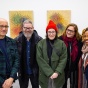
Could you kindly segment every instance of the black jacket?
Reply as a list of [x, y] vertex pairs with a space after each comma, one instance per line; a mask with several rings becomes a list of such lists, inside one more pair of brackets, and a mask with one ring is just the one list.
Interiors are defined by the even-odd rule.
[[[65, 69], [66, 71], [71, 70], [72, 71], [76, 70], [77, 72], [78, 68], [78, 63], [80, 58], [82, 54], [81, 49], [83, 44], [81, 40], [78, 40], [80, 41], [76, 41], [78, 42], [77, 47], [78, 45], [78, 55], [75, 61], [74, 62], [70, 62], [70, 58], [71, 60], [70, 55], [70, 51], [68, 50], [70, 50], [68, 46], [67, 50], [67, 57], [68, 55], [67, 59], [67, 63]], [[63, 40], [62, 36], [60, 36], [59, 39]]]
[[[24, 33], [20, 32], [19, 36], [15, 38], [17, 44], [18, 50], [20, 57], [20, 65], [19, 74], [23, 76], [22, 77], [26, 74], [26, 67], [27, 69], [26, 65], [27, 67], [26, 62], [26, 58], [25, 60], [26, 56], [26, 39], [23, 34]], [[35, 30], [34, 31], [30, 40], [31, 41], [30, 52], [30, 65], [34, 75], [38, 72], [38, 67], [36, 59], [36, 44], [42, 39]], [[36, 71], [35, 72], [35, 70], [36, 70]]]

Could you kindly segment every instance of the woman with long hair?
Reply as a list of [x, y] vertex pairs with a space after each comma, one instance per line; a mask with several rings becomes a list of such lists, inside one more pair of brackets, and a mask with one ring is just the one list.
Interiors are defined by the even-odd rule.
[[70, 88], [78, 88], [78, 70], [77, 66], [78, 68], [78, 64], [81, 54], [82, 54], [81, 50], [82, 44], [81, 39], [81, 35], [79, 34], [77, 25], [73, 23], [69, 23], [71, 24], [68, 24], [62, 36], [58, 37], [62, 40], [63, 40], [67, 47], [67, 54], [68, 58], [67, 56], [67, 61], [65, 69], [65, 83], [63, 87], [63, 88], [67, 88], [67, 83], [69, 77], [70, 80]]

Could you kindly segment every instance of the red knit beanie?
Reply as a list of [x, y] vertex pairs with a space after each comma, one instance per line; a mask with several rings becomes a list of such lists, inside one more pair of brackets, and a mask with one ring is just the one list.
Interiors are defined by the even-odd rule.
[[51, 20], [50, 20], [46, 28], [46, 33], [49, 29], [53, 28], [57, 33], [57, 28], [55, 23]]

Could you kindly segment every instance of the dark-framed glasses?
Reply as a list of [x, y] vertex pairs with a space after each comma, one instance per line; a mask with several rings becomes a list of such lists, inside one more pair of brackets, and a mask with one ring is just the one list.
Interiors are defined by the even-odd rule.
[[68, 32], [73, 33], [76, 31], [70, 30], [72, 29], [67, 29]]
[[30, 27], [22, 27], [26, 30], [29, 29], [30, 30], [34, 28]]
[[48, 34], [52, 34], [51, 33], [53, 34], [57, 32], [55, 31], [48, 31]]
[[4, 28], [8, 28], [10, 26], [6, 25], [0, 25], [0, 29]]

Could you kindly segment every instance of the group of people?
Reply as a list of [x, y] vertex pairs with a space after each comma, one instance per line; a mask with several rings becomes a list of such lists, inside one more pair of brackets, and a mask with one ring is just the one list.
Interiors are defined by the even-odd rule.
[[[29, 78], [33, 88], [39, 88], [39, 84], [41, 87], [42, 88], [67, 88], [67, 84], [68, 78], [70, 81], [70, 88], [88, 88], [88, 28], [85, 28], [82, 33], [82, 35], [79, 34], [77, 25], [73, 23], [68, 24], [65, 30], [62, 35], [58, 37], [59, 29], [58, 31], [57, 26], [51, 19], [49, 22], [46, 28], [46, 38], [44, 39], [42, 39], [42, 37], [38, 35], [37, 31], [35, 30], [34, 29], [33, 23], [29, 19], [25, 19], [22, 24], [22, 30], [16, 38], [14, 39], [11, 38], [6, 35], [8, 31], [8, 21], [2, 18], [0, 18], [0, 88], [13, 88], [13, 84], [17, 78], [20, 81], [19, 82], [20, 88], [28, 88], [29, 82]], [[17, 73], [18, 73], [18, 77], [17, 77]]]

